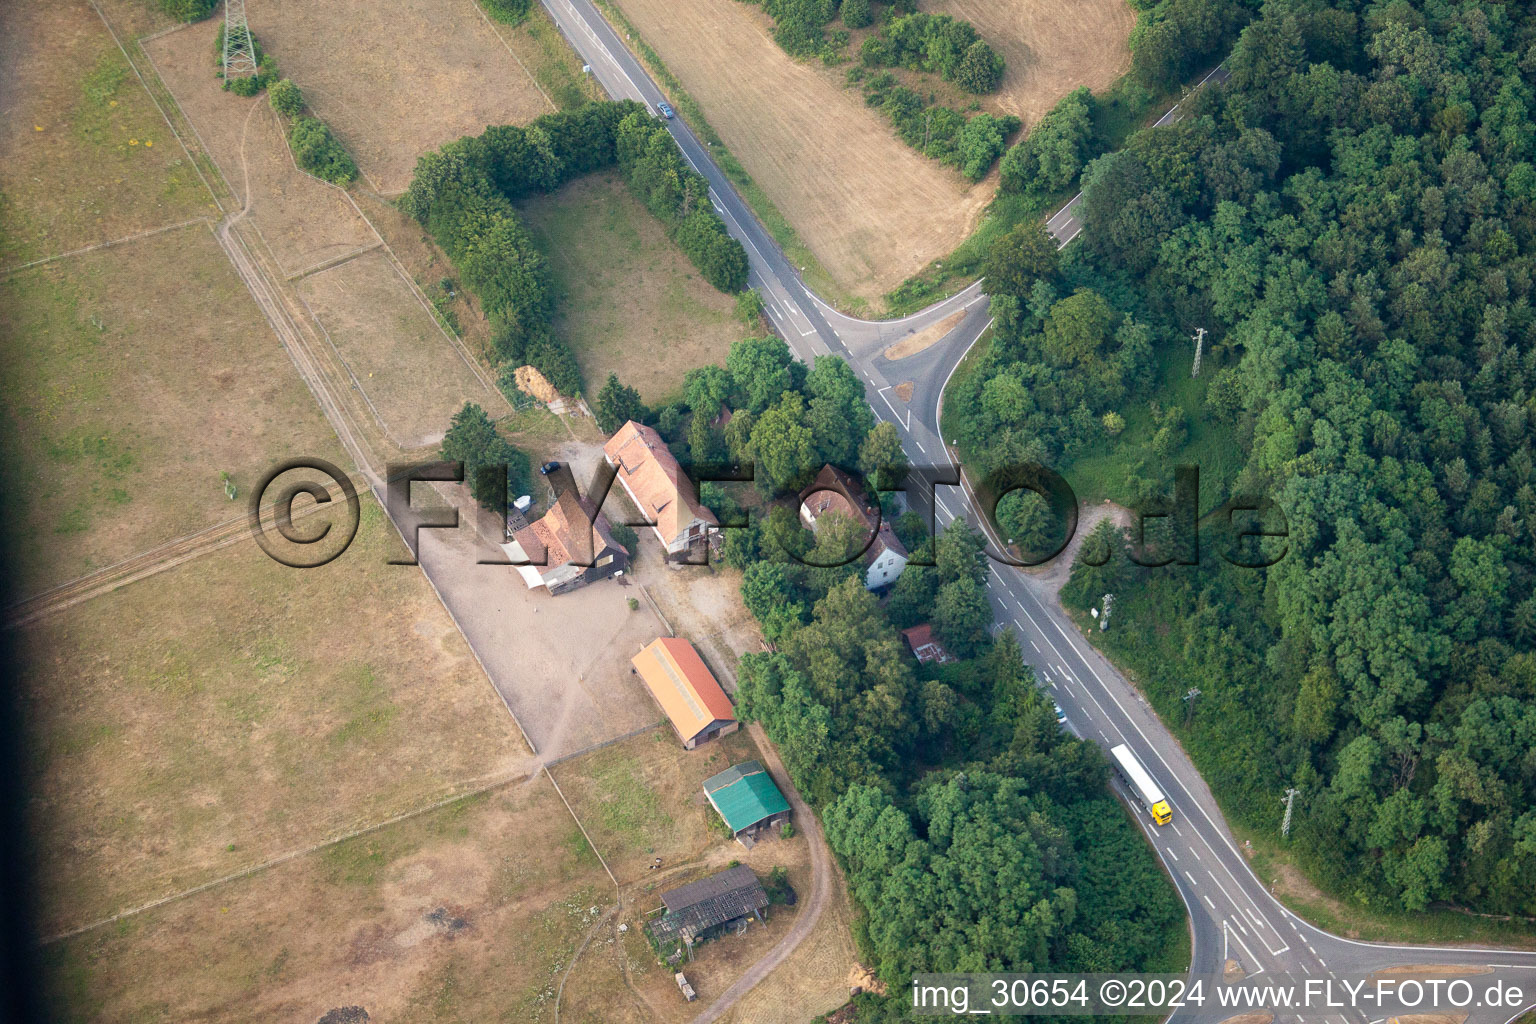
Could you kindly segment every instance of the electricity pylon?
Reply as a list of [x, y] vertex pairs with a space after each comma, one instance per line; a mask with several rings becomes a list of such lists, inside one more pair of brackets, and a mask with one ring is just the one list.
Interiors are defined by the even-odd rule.
[[226, 0], [225, 25], [222, 59], [225, 81], [242, 76], [255, 74], [257, 70], [254, 48], [245, 13], [245, 0]]

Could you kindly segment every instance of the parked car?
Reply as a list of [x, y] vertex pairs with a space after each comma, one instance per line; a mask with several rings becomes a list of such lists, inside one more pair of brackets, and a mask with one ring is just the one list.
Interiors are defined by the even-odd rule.
[[1066, 727], [1067, 721], [1065, 713], [1059, 704], [1053, 703], [1055, 717], [1059, 726]]
[[662, 117], [669, 119], [673, 119], [674, 115], [674, 110], [667, 102], [663, 101], [658, 103], [657, 108]]
[[541, 465], [539, 472], [543, 475], [548, 475], [556, 470], [560, 468], [560, 463], [556, 461], [551, 461]]

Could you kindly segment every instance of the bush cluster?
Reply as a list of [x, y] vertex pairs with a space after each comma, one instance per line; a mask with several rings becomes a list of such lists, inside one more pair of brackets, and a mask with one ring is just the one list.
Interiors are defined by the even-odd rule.
[[879, 108], [890, 120], [903, 141], [925, 155], [958, 169], [971, 180], [980, 180], [1004, 151], [1007, 137], [1019, 127], [1019, 119], [1010, 115], [998, 116], [986, 113], [966, 115], [949, 107], [930, 103], [915, 91], [897, 83], [889, 71], [876, 74], [864, 81], [863, 90], [866, 103]]
[[217, 5], [217, 0], [157, 0], [157, 5], [162, 12], [178, 21], [193, 22], [202, 20], [210, 16]]
[[1093, 127], [1094, 98], [1086, 87], [1076, 90], [1062, 99], [1008, 151], [1001, 164], [1001, 189], [1005, 192], [1022, 194], [1030, 198], [1045, 199], [1064, 191], [1077, 179], [1089, 156]]
[[745, 288], [748, 270], [747, 256], [740, 242], [730, 237], [709, 199], [708, 181], [688, 167], [663, 123], [638, 110], [619, 123], [615, 142], [619, 165], [631, 188], [647, 207], [667, 228], [669, 234], [710, 283], [723, 292], [735, 292]]
[[296, 161], [301, 169], [341, 187], [346, 187], [356, 179], [358, 171], [353, 160], [325, 123], [311, 115], [296, 118], [289, 131], [288, 140]]
[[1001, 82], [1006, 63], [979, 35], [970, 23], [949, 16], [914, 13], [892, 18], [883, 35], [866, 38], [860, 53], [862, 63], [869, 67], [900, 66], [915, 70], [932, 72], [972, 93], [983, 94], [995, 91]]
[[532, 0], [479, 0], [480, 5], [493, 20], [500, 23], [513, 26], [521, 24], [529, 15], [532, 5]]

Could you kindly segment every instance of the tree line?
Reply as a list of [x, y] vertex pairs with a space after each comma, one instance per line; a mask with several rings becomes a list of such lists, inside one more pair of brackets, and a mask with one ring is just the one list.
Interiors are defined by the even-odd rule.
[[[1377, 4], [1272, 0], [1236, 32], [1228, 82], [1191, 97], [1178, 124], [1138, 132], [1123, 150], [1094, 160], [1084, 171], [1083, 238], [1053, 262], [1023, 230], [1000, 243], [987, 274], [999, 326], [986, 367], [965, 388], [972, 442], [1070, 469], [1088, 457], [1126, 467], [1119, 493], [1132, 500], [1156, 498], [1202, 432], [1205, 452], [1235, 452], [1230, 471], [1202, 474], [1201, 514], [1236, 496], [1268, 496], [1283, 514], [1290, 535], [1265, 547], [1284, 558], [1267, 570], [1240, 569], [1209, 557], [1198, 567], [1146, 569], [1130, 564], [1113, 529], [1094, 539], [1109, 563], [1077, 566], [1064, 598], [1084, 610], [1114, 592], [1114, 624], [1096, 637], [1129, 666], [1182, 739], [1230, 815], [1279, 842], [1280, 795], [1298, 789], [1289, 848], [1328, 892], [1363, 906], [1420, 910], [1442, 901], [1489, 913], [1536, 914], [1536, 491], [1532, 420], [1536, 412], [1536, 162], [1530, 141], [1536, 128], [1536, 19], [1527, 8], [1478, 1]], [[1189, 381], [1190, 331], [1207, 329], [1205, 369]], [[1201, 692], [1191, 711], [1181, 699], [1192, 686]]]
[[583, 386], [574, 355], [551, 329], [554, 301], [547, 262], [518, 217], [512, 201], [537, 192], [552, 192], [571, 179], [617, 163], [630, 187], [710, 282], [725, 292], [744, 287], [748, 265], [743, 247], [728, 235], [707, 197], [707, 182], [687, 168], [664, 128], [640, 104], [626, 101], [592, 103], [573, 110], [544, 115], [525, 126], [492, 126], [479, 136], [466, 136], [420, 158], [399, 208], [425, 226], [456, 266], [465, 285], [477, 296], [491, 323], [493, 355], [509, 369], [531, 363], [563, 394], [579, 393]]

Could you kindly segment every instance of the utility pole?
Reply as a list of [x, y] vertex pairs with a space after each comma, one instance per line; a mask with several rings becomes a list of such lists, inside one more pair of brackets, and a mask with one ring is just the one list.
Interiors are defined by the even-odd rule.
[[1284, 800], [1285, 806], [1285, 811], [1282, 824], [1282, 838], [1288, 838], [1291, 824], [1294, 798], [1299, 792], [1296, 788], [1292, 787], [1287, 789]]
[[1192, 371], [1192, 376], [1197, 378], [1200, 371], [1203, 346], [1203, 339], [1206, 333], [1206, 329], [1202, 327], [1197, 329], [1194, 339], [1195, 345], [1194, 359]]
[[1201, 691], [1197, 688], [1191, 687], [1185, 694], [1182, 699], [1186, 707], [1186, 714], [1185, 725], [1188, 726], [1192, 718], [1194, 703], [1196, 699], [1201, 695]]

